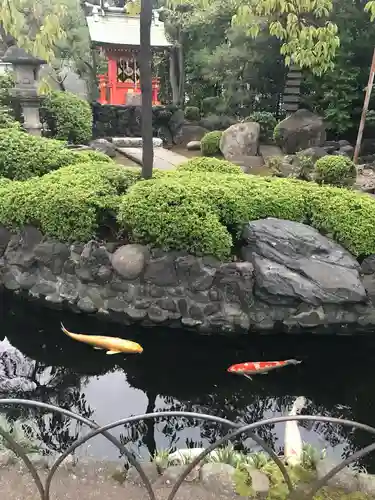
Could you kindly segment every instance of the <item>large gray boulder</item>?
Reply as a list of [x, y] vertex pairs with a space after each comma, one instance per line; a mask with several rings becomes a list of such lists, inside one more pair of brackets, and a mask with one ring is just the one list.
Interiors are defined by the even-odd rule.
[[274, 304], [302, 302], [315, 305], [326, 304], [364, 303], [367, 299], [366, 291], [360, 279], [358, 262], [342, 247], [322, 235], [314, 229], [301, 223], [284, 220], [269, 218], [248, 223], [243, 232], [243, 238], [246, 243], [242, 251], [244, 259], [253, 263], [255, 270], [255, 291], [265, 302]]
[[200, 141], [203, 137], [203, 136], [209, 131], [202, 126], [188, 123], [184, 123], [173, 135], [173, 140], [174, 144], [186, 147], [187, 144], [195, 141]]
[[90, 142], [90, 148], [94, 150], [102, 153], [107, 155], [112, 158], [116, 157], [116, 149], [114, 145], [114, 144], [103, 138], [99, 138]]
[[326, 130], [325, 125], [321, 117], [305, 109], [301, 109], [289, 116], [278, 124], [275, 133], [275, 139], [278, 146], [287, 154], [293, 154], [299, 151], [312, 147], [323, 146], [326, 139]]
[[231, 126], [223, 132], [220, 143], [220, 149], [224, 157], [229, 161], [248, 156], [257, 156], [258, 154], [259, 147], [260, 125], [255, 122], [245, 122], [241, 123], [237, 123]]

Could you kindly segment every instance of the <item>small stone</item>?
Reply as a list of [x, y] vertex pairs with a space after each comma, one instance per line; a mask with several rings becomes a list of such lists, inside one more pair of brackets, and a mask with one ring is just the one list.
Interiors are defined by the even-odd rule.
[[251, 480], [251, 486], [252, 490], [257, 498], [262, 499], [266, 499], [268, 495], [270, 487], [270, 482], [268, 476], [262, 472], [256, 469], [252, 468], [248, 468], [247, 470]]
[[77, 304], [77, 307], [83, 312], [90, 314], [94, 313], [98, 310], [97, 309], [95, 305], [89, 297], [82, 297], [84, 298], [80, 298]]
[[191, 151], [200, 150], [201, 145], [201, 141], [189, 141], [186, 146], [187, 150]]
[[[175, 483], [186, 469], [188, 465], [177, 465], [175, 466], [171, 466], [166, 469], [163, 473], [163, 481], [168, 482], [168, 481], [173, 484]], [[199, 470], [196, 468], [194, 468], [185, 479], [186, 482], [193, 482], [199, 480]]]
[[144, 319], [147, 315], [147, 311], [143, 309], [136, 309], [133, 307], [127, 307], [124, 309], [124, 313], [128, 315], [131, 320], [138, 321]]
[[147, 313], [150, 320], [154, 323], [162, 323], [168, 320], [168, 312], [165, 311], [155, 306], [149, 308]]
[[228, 464], [222, 463], [209, 463], [202, 466], [200, 474], [202, 483], [208, 490], [219, 495], [232, 496], [236, 494], [236, 488], [234, 478], [235, 468]]
[[56, 287], [53, 283], [47, 282], [39, 282], [34, 285], [31, 290], [31, 293], [36, 295], [40, 295], [44, 296], [49, 295], [56, 293]]
[[[159, 477], [159, 472], [157, 466], [153, 461], [149, 463], [142, 463], [141, 465], [147, 477], [152, 485]], [[144, 483], [139, 473], [135, 467], [130, 467], [126, 476], [126, 481], [131, 483], [135, 485], [144, 487]]]
[[149, 257], [149, 252], [147, 248], [141, 245], [132, 244], [122, 246], [116, 250], [112, 257], [112, 266], [119, 275], [128, 280], [133, 280], [140, 276]]
[[374, 496], [375, 494], [375, 475], [364, 473], [359, 473], [358, 476], [358, 480], [359, 490], [364, 493], [368, 495]]
[[10, 450], [6, 450], [2, 452], [0, 452], [0, 467], [6, 467], [6, 466], [15, 464], [17, 462], [17, 458], [15, 454]]
[[146, 268], [144, 277], [145, 281], [153, 284], [159, 286], [174, 286], [178, 285], [178, 279], [173, 259], [170, 255], [166, 254], [165, 256], [151, 260], [148, 264]]

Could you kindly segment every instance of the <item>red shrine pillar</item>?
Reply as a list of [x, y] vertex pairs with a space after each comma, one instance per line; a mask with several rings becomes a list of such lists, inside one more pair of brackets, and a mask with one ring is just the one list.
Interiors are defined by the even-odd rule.
[[117, 89], [117, 62], [116, 60], [111, 58], [111, 56], [108, 56], [108, 77], [109, 99], [109, 103], [112, 104], [115, 102], [115, 98]]

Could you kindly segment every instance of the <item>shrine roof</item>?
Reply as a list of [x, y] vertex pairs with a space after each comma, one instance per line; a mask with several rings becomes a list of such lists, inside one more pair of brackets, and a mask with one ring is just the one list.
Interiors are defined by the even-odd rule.
[[[138, 16], [127, 16], [123, 13], [119, 15], [89, 16], [86, 18], [92, 43], [99, 45], [126, 46], [140, 46], [140, 20]], [[151, 30], [151, 47], [168, 47], [172, 45], [166, 38], [164, 27], [164, 23], [159, 21], [156, 23], [152, 21]]]

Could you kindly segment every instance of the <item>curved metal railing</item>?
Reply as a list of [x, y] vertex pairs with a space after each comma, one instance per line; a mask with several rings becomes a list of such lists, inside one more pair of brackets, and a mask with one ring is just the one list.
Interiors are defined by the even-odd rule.
[[[208, 447], [187, 465], [173, 486], [167, 500], [173, 500], [185, 479], [204, 458], [216, 449], [242, 435], [252, 438], [274, 461], [280, 470], [288, 487], [291, 498], [297, 498], [298, 489], [293, 485], [287, 469], [282, 461], [267, 443], [254, 433], [260, 426], [290, 421], [303, 421], [322, 422], [340, 425], [366, 431], [375, 436], [375, 428], [368, 425], [343, 419], [321, 416], [304, 415], [272, 417], [253, 423], [245, 425], [211, 415], [181, 411], [163, 411], [128, 417], [102, 426], [91, 420], [85, 418], [80, 415], [59, 407], [37, 401], [18, 399], [0, 399], [0, 406], [15, 406], [20, 405], [25, 407], [42, 409], [68, 417], [88, 426], [91, 430], [88, 434], [78, 439], [56, 459], [49, 471], [44, 485], [34, 465], [28, 457], [25, 451], [13, 438], [9, 433], [0, 428], [0, 434], [7, 442], [10, 449], [22, 459], [34, 480], [40, 495], [41, 500], [50, 500], [51, 485], [55, 474], [64, 460], [78, 448], [96, 436], [101, 435], [110, 441], [128, 460], [130, 464], [135, 467], [139, 474], [147, 491], [150, 500], [157, 500], [151, 483], [144, 471], [141, 464], [125, 446], [116, 438], [109, 431], [123, 425], [132, 424], [150, 419], [157, 419], [163, 417], [181, 417], [206, 421], [226, 426], [229, 430], [226, 435]], [[323, 477], [314, 481], [310, 486], [308, 492], [304, 491], [303, 499], [312, 499], [319, 489], [327, 485], [328, 481], [347, 466], [375, 450], [375, 442], [354, 453], [337, 465]]]

